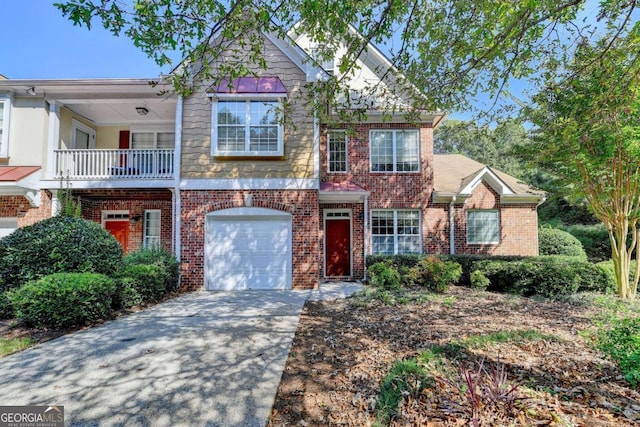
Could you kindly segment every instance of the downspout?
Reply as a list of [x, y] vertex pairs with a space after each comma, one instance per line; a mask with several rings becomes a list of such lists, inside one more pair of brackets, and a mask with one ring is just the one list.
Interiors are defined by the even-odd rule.
[[182, 135], [183, 96], [179, 95], [176, 107], [175, 132], [175, 139], [174, 166], [173, 164], [175, 181], [174, 182], [174, 194], [173, 229], [174, 241], [173, 250], [177, 260], [181, 261], [181, 195], [180, 191], [181, 173], [181, 157]]
[[364, 198], [364, 233], [363, 256], [364, 266], [364, 270], [363, 281], [367, 282], [367, 267], [366, 262], [368, 251], [369, 234], [368, 231], [368, 194]]
[[453, 195], [449, 207], [449, 223], [450, 227], [449, 231], [450, 247], [450, 255], [455, 255], [455, 235], [454, 210], [454, 206], [456, 199], [456, 195]]

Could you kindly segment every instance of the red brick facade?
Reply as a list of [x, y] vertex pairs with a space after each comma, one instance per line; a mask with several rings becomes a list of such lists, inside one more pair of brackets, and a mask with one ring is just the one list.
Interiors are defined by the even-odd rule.
[[[165, 199], [157, 199], [153, 200], [145, 199], [125, 198], [109, 200], [97, 199], [93, 199], [89, 197], [81, 198], [82, 216], [84, 218], [102, 224], [102, 215], [103, 211], [128, 211], [130, 218], [134, 218], [137, 220], [129, 222], [129, 233], [128, 246], [124, 251], [128, 253], [140, 249], [143, 244], [144, 222], [144, 210], [161, 210], [161, 246], [167, 250], [172, 251], [172, 201]], [[128, 196], [135, 197], [135, 191]]]
[[[409, 124], [377, 124], [362, 124], [347, 128], [348, 132], [348, 171], [344, 173], [328, 173], [327, 136], [327, 127], [322, 127], [320, 140], [321, 168], [320, 175], [321, 181], [336, 182], [349, 180], [370, 192], [368, 217], [372, 210], [383, 209], [417, 209], [421, 210], [422, 232], [422, 252], [427, 253], [450, 253], [449, 205], [432, 203], [433, 183], [433, 130], [428, 123], [419, 127]], [[487, 184], [481, 183], [465, 203], [455, 205], [455, 252], [466, 254], [525, 255], [538, 255], [536, 204], [501, 204], [499, 195]], [[371, 129], [420, 129], [420, 171], [410, 173], [370, 172], [370, 133]], [[500, 243], [493, 245], [468, 245], [466, 238], [466, 212], [470, 209], [498, 209], [501, 232]], [[354, 221], [353, 228], [354, 277], [360, 278], [364, 271], [364, 259], [356, 254], [361, 253], [362, 247], [359, 242], [364, 243], [364, 226]], [[344, 205], [321, 205], [321, 216], [325, 208], [344, 207], [354, 208], [354, 217], [363, 210], [363, 203]], [[324, 243], [321, 228], [321, 257], [324, 257]], [[342, 128], [332, 127], [337, 130]]]
[[45, 190], [41, 190], [41, 203], [39, 207], [32, 207], [26, 197], [22, 196], [0, 196], [0, 218], [17, 218], [18, 227], [28, 226], [47, 218], [51, 217], [52, 197], [50, 192]]
[[181, 192], [181, 239], [182, 287], [191, 290], [203, 289], [204, 277], [205, 215], [214, 211], [245, 206], [245, 196], [252, 195], [251, 206], [279, 210], [292, 214], [292, 269], [292, 288], [297, 289], [314, 289], [318, 283], [320, 263], [319, 240], [319, 215], [318, 192], [314, 190], [258, 190], [244, 191], [222, 190], [186, 190]]

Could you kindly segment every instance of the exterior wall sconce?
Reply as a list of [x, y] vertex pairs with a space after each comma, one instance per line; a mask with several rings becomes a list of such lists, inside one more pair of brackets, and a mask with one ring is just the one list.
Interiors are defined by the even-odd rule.
[[136, 111], [139, 115], [144, 116], [148, 114], [149, 110], [145, 107], [136, 107]]
[[129, 218], [129, 220], [130, 224], [134, 224], [138, 223], [141, 219], [141, 215], [136, 215]]

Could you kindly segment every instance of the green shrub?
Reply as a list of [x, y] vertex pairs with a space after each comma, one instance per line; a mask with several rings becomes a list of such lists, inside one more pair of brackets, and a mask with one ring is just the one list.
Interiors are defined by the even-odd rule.
[[17, 230], [2, 239], [3, 244], [6, 245], [4, 256], [0, 259], [0, 276], [4, 281], [4, 289], [17, 287], [27, 282], [53, 273], [70, 272], [93, 272], [111, 276], [122, 267], [122, 249], [117, 240], [98, 224], [79, 218], [57, 216]]
[[497, 261], [513, 261], [525, 259], [527, 257], [520, 256], [507, 256], [485, 255], [457, 254], [453, 255], [438, 255], [439, 258], [445, 261], [452, 261], [461, 265], [462, 269], [462, 274], [459, 281], [459, 285], [468, 287], [472, 286], [471, 281], [471, 274], [474, 270], [474, 263], [478, 261], [488, 260]]
[[78, 326], [104, 319], [109, 315], [112, 296], [116, 290], [114, 280], [102, 274], [92, 273], [55, 273], [27, 283], [20, 287], [9, 291], [8, 295], [18, 319], [30, 326], [61, 328]]
[[369, 281], [373, 286], [383, 289], [390, 290], [397, 290], [401, 288], [401, 278], [399, 273], [388, 260], [384, 262], [381, 262], [371, 265], [367, 270]]
[[580, 241], [587, 255], [588, 259], [592, 262], [598, 262], [610, 259], [612, 253], [609, 236], [605, 226], [601, 223], [589, 225], [580, 224], [568, 225], [558, 225], [558, 228], [568, 232]]
[[410, 268], [415, 266], [420, 260], [424, 259], [428, 255], [420, 254], [399, 254], [397, 255], [368, 255], [366, 259], [366, 263], [367, 267], [368, 267], [381, 262], [390, 262], [392, 266], [398, 269], [402, 267]]
[[158, 302], [168, 291], [166, 287], [167, 279], [167, 275], [164, 266], [153, 264], [131, 264], [125, 266], [123, 270], [119, 273], [118, 296], [115, 301], [115, 306], [130, 307], [142, 303]]
[[489, 279], [479, 270], [471, 272], [470, 279], [470, 283], [472, 288], [480, 290], [485, 290], [489, 287], [490, 283]]
[[14, 317], [14, 312], [13, 307], [9, 298], [6, 292], [0, 292], [0, 320], [5, 319], [9, 319]]
[[409, 274], [413, 283], [420, 286], [425, 287], [436, 292], [445, 292], [450, 285], [458, 282], [462, 273], [462, 269], [459, 263], [448, 261], [444, 261], [432, 256], [421, 260], [418, 264], [412, 267]]
[[164, 286], [166, 291], [169, 292], [177, 290], [179, 285], [180, 271], [180, 265], [175, 256], [165, 249], [157, 248], [144, 248], [126, 255], [124, 258], [125, 265], [156, 265], [162, 267], [165, 272], [165, 281]]
[[600, 328], [597, 335], [596, 340], [598, 349], [604, 353], [618, 365], [626, 380], [630, 382], [633, 387], [637, 387], [640, 380], [640, 318], [627, 318], [616, 322], [616, 325], [609, 329]]
[[474, 271], [479, 271], [490, 281], [489, 290], [513, 293], [526, 296], [537, 295], [548, 297], [573, 294], [579, 291], [597, 291], [604, 292], [612, 286], [611, 277], [602, 267], [573, 257], [552, 256], [532, 257], [514, 261], [487, 260], [474, 262]]
[[539, 229], [538, 235], [539, 243], [539, 252], [541, 256], [548, 255], [554, 255], [575, 256], [580, 258], [586, 260], [587, 256], [583, 247], [580, 241], [568, 232], [558, 229], [544, 227]]
[[[589, 289], [592, 290], [599, 291], [604, 293], [609, 292], [613, 293], [617, 292], [617, 284], [614, 271], [613, 263], [611, 259], [599, 262], [597, 264], [593, 264], [599, 268], [608, 278], [609, 286], [605, 288], [601, 289]], [[632, 260], [630, 268], [629, 280], [633, 281], [635, 276], [635, 272], [636, 260]]]

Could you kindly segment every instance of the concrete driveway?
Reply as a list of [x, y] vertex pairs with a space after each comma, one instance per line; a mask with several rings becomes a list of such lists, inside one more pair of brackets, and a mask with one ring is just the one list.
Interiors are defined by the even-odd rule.
[[64, 405], [66, 426], [262, 426], [266, 424], [304, 303], [308, 299], [327, 299], [351, 295], [360, 285], [331, 285], [321, 287], [320, 291], [274, 291], [198, 292], [185, 295], [142, 312], [87, 330], [65, 336], [0, 360], [0, 405]]

